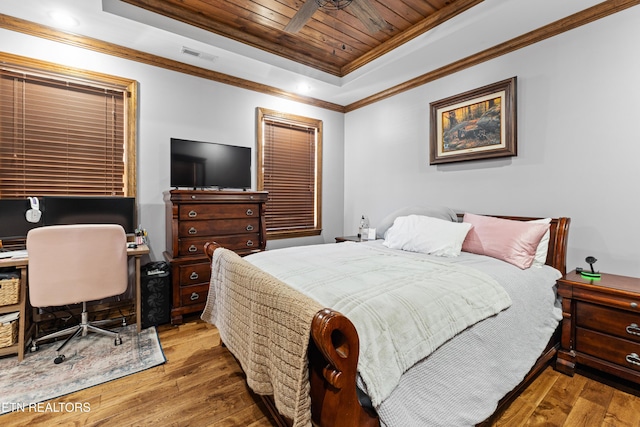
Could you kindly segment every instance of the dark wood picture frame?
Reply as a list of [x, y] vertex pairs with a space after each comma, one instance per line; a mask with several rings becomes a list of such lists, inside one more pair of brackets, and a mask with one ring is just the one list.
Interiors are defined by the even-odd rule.
[[431, 103], [430, 108], [430, 165], [436, 164], [502, 157], [517, 156], [516, 86], [517, 77], [514, 77]]

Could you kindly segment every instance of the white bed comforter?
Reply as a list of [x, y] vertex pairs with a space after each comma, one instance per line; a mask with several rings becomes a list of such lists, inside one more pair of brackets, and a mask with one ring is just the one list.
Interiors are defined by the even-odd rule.
[[562, 317], [560, 305], [555, 292], [556, 280], [561, 277], [560, 272], [548, 266], [523, 270], [493, 258], [463, 252], [459, 257], [445, 260], [454, 263], [460, 263], [480, 269], [498, 280], [513, 300], [511, 307], [469, 328], [444, 344], [429, 357], [418, 363], [404, 374], [401, 381], [388, 398], [376, 408], [383, 424], [390, 427], [458, 427], [473, 426], [485, 420], [494, 413], [499, 400], [522, 381], [546, 346]]
[[511, 304], [510, 297], [494, 278], [480, 271], [460, 264], [449, 263], [433, 257], [406, 256], [405, 252], [392, 250], [377, 246], [348, 242], [337, 245], [318, 245], [263, 252], [245, 259], [326, 307], [330, 307], [346, 315], [356, 327], [360, 340], [359, 374], [366, 385], [367, 392], [374, 405], [378, 405], [391, 394], [405, 371], [464, 329], [505, 309]]

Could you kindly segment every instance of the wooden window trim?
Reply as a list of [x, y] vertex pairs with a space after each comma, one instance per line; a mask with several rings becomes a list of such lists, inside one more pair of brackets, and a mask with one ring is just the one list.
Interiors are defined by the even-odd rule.
[[284, 113], [264, 108], [257, 108], [257, 137], [258, 159], [257, 186], [259, 191], [265, 191], [264, 172], [264, 132], [265, 120], [291, 124], [315, 129], [316, 141], [315, 166], [315, 227], [297, 230], [290, 229], [288, 230], [267, 231], [267, 235], [269, 239], [280, 239], [302, 237], [320, 235], [322, 231], [322, 120]]

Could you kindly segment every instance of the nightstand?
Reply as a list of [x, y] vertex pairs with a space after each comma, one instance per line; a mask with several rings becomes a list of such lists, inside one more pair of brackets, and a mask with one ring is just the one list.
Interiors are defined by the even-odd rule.
[[354, 235], [356, 236], [347, 236], [335, 237], [336, 244], [337, 243], [344, 242], [348, 241], [359, 242], [363, 241], [360, 236]]
[[576, 364], [582, 364], [640, 384], [640, 278], [635, 278], [603, 273], [601, 279], [588, 279], [573, 271], [558, 281], [558, 293], [562, 298], [562, 309], [563, 313], [561, 347], [558, 352], [556, 363], [557, 370], [571, 376], [575, 373]]

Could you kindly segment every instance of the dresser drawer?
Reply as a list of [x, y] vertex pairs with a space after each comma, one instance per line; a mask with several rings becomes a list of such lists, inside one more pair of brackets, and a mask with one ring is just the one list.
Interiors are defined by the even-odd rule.
[[259, 218], [260, 209], [260, 205], [255, 203], [241, 203], [237, 204], [185, 204], [179, 206], [179, 220], [197, 220], [235, 218], [246, 218], [248, 217]]
[[640, 371], [640, 344], [623, 339], [614, 337], [594, 331], [577, 327], [576, 330], [576, 351], [591, 355], [610, 362], [636, 371]]
[[197, 263], [186, 265], [182, 265], [178, 267], [179, 280], [180, 286], [186, 286], [198, 284], [208, 284], [210, 280], [211, 270], [211, 264], [207, 261], [202, 263]]
[[209, 284], [202, 284], [200, 285], [195, 285], [182, 287], [180, 288], [181, 304], [184, 305], [189, 305], [202, 304], [206, 303], [207, 298], [208, 294]]
[[192, 220], [179, 222], [179, 238], [188, 237], [223, 235], [239, 234], [255, 232], [259, 230], [259, 218], [241, 218], [239, 219], [207, 220], [204, 221], [200, 220], [196, 221]]
[[211, 236], [199, 238], [189, 238], [179, 239], [178, 249], [178, 256], [199, 256], [204, 255], [204, 244], [210, 241], [214, 241], [223, 247], [230, 250], [239, 251], [255, 249], [260, 249], [260, 237], [258, 233], [247, 233], [247, 234], [227, 236]]
[[631, 341], [640, 342], [640, 314], [626, 311], [609, 308], [584, 302], [578, 301], [576, 311], [576, 326], [589, 329], [624, 338]]

